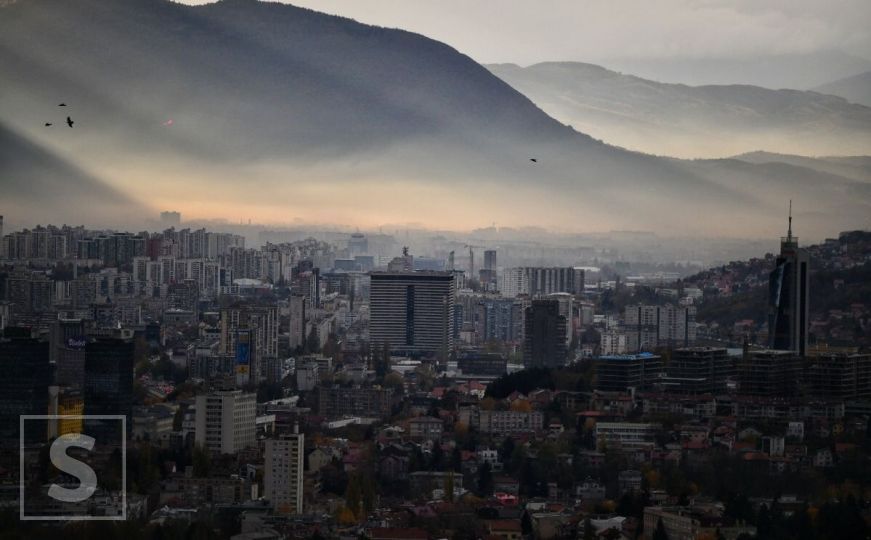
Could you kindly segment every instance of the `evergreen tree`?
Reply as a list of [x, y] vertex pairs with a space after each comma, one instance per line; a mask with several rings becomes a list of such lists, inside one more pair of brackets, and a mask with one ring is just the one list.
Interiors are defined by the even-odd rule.
[[478, 494], [485, 498], [493, 494], [494, 488], [494, 483], [492, 475], [491, 467], [489, 463], [484, 463], [478, 470]]
[[670, 540], [667, 533], [663, 522], [661, 518], [658, 521], [651, 540]]
[[594, 540], [595, 536], [595, 531], [592, 525], [590, 518], [586, 518], [584, 522], [583, 540]]

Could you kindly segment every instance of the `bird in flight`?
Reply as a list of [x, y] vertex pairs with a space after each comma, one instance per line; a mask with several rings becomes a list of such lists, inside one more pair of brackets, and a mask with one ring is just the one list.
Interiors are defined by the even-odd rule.
[[64, 107], [68, 106], [64, 103], [61, 103], [57, 106]]
[[67, 125], [71, 128], [72, 128], [74, 123], [72, 119], [68, 116], [66, 120]]
[[48, 127], [53, 125], [52, 123], [48, 122], [46, 122], [45, 125], [45, 127]]
[[539, 161], [535, 158], [530, 158], [530, 161], [536, 163]]

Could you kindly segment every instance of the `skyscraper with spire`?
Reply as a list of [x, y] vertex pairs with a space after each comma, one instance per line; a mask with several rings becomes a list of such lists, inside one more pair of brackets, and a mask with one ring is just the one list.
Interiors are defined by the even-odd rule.
[[781, 246], [780, 253], [776, 260], [776, 265], [769, 278], [768, 324], [769, 338], [769, 348], [795, 351], [800, 355], [806, 355], [808, 340], [809, 300], [809, 254], [798, 246], [798, 238], [792, 235], [792, 205], [790, 200], [789, 222], [787, 236], [781, 238]]

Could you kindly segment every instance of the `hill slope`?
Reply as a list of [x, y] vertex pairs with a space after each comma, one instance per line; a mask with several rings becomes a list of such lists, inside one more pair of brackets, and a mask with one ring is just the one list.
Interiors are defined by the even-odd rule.
[[[259, 220], [327, 219], [371, 226], [402, 221], [459, 228], [491, 223], [528, 224], [574, 230], [641, 229], [660, 231], [762, 236], [780, 232], [785, 199], [796, 198], [797, 220], [816, 235], [852, 227], [871, 207], [869, 198], [850, 196], [850, 179], [826, 176], [812, 193], [802, 194], [768, 167], [736, 162], [684, 162], [630, 152], [601, 143], [554, 120], [517, 91], [466, 56], [441, 43], [401, 30], [379, 28], [283, 4], [236, 0], [195, 7], [158, 0], [21, 0], [0, 7], [0, 72], [4, 73], [0, 115], [18, 132], [124, 192], [159, 208], [177, 208], [190, 217], [253, 217]], [[76, 119], [76, 128], [65, 131], [42, 128], [43, 121], [62, 119], [68, 113]], [[771, 175], [771, 188], [759, 193], [756, 188]], [[41, 219], [52, 218], [53, 206], [45, 205]]]
[[771, 90], [754, 86], [741, 85], [692, 87], [680, 84], [666, 84], [622, 74], [595, 65], [568, 62], [538, 64], [524, 68], [510, 64], [488, 65], [492, 72], [525, 94], [552, 116], [607, 142], [647, 152], [682, 157], [714, 157], [750, 151], [762, 148], [776, 152], [812, 155], [871, 153], [871, 108], [849, 103], [837, 97], [793, 90]]

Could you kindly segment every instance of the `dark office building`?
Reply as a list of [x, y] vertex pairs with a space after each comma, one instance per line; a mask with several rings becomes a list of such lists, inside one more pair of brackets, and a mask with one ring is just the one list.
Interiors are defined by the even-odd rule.
[[465, 375], [492, 376], [497, 377], [505, 374], [507, 370], [507, 360], [503, 355], [496, 353], [488, 353], [472, 351], [462, 353], [457, 360], [457, 368]]
[[756, 350], [746, 351], [739, 362], [738, 372], [739, 382], [739, 394], [775, 397], [788, 397], [796, 395], [803, 379], [802, 359], [795, 352], [786, 350]]
[[796, 351], [801, 357], [806, 354], [808, 342], [809, 298], [809, 257], [806, 251], [798, 247], [798, 238], [792, 235], [791, 224], [792, 220], [790, 212], [788, 236], [781, 238], [781, 251], [776, 260], [776, 265], [769, 277], [769, 308], [768, 319], [769, 345], [771, 349]]
[[452, 272], [375, 272], [371, 273], [370, 296], [370, 341], [374, 344], [388, 343], [393, 351], [408, 354], [445, 354], [453, 348], [454, 340], [453, 324], [454, 320], [456, 283]]
[[602, 356], [595, 360], [596, 390], [607, 391], [624, 392], [629, 389], [642, 390], [652, 389], [661, 379], [663, 368], [661, 357], [650, 353], [641, 353], [626, 355]]
[[[86, 415], [126, 415], [128, 436], [132, 427], [132, 397], [134, 373], [134, 343], [129, 340], [107, 338], [89, 342], [86, 346], [84, 393], [84, 409]], [[86, 425], [86, 431], [102, 431], [111, 427], [113, 434], [115, 425], [103, 422], [92, 426]]]
[[723, 392], [727, 390], [727, 381], [736, 377], [737, 372], [736, 363], [727, 353], [726, 348], [702, 347], [690, 347], [673, 350], [667, 370], [667, 376], [663, 381], [665, 390], [676, 393], [685, 394], [698, 394]]
[[[0, 368], [2, 372], [0, 379], [0, 439], [7, 443], [19, 440], [19, 429], [20, 415], [48, 415], [49, 397], [48, 389], [52, 379], [49, 343], [26, 337], [20, 338], [0, 339]], [[47, 434], [47, 424], [43, 422], [28, 422], [25, 426], [25, 440], [29, 442], [45, 441]]]
[[823, 398], [843, 399], [847, 400], [871, 398], [871, 354], [867, 353], [862, 354], [832, 353], [826, 352], [809, 357], [805, 372], [807, 386], [813, 395]]
[[55, 366], [56, 383], [61, 386], [82, 389], [84, 384], [85, 364], [86, 330], [84, 321], [80, 319], [61, 319], [53, 324], [50, 331], [51, 339], [51, 359]]
[[318, 396], [318, 413], [329, 419], [334, 419], [349, 416], [373, 417], [383, 419], [390, 415], [393, 393], [392, 389], [361, 387], [329, 387], [321, 386], [317, 388]]
[[560, 306], [557, 300], [533, 300], [530, 306], [525, 310], [524, 325], [524, 366], [529, 367], [556, 367], [565, 366], [567, 359], [567, 346], [566, 342], [567, 326], [566, 318], [560, 314]]

